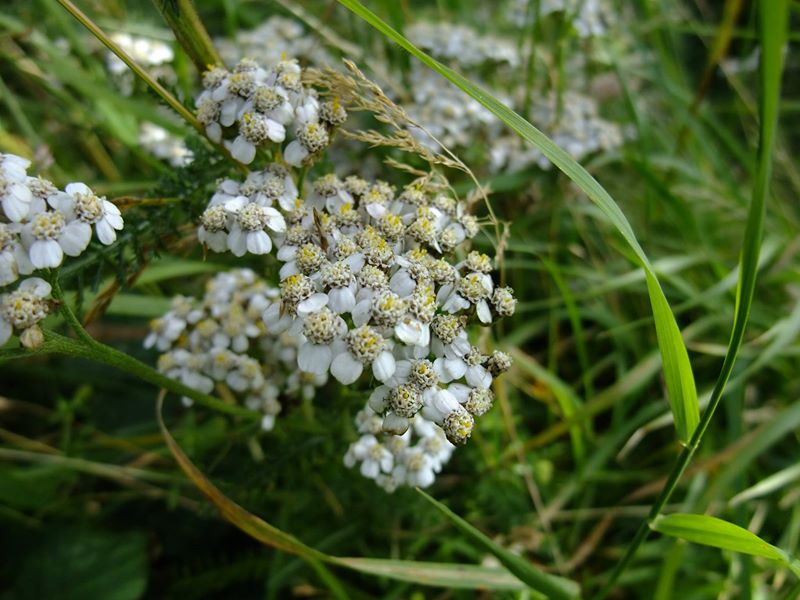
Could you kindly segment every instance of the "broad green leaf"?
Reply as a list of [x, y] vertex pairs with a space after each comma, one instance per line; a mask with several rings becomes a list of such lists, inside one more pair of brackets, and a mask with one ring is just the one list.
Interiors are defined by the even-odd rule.
[[548, 598], [568, 600], [580, 596], [580, 587], [576, 582], [548, 574], [538, 569], [525, 559], [503, 548], [444, 505], [418, 488], [418, 492], [444, 515], [461, 531], [466, 535], [480, 548], [492, 554], [512, 573], [527, 584], [534, 590], [543, 594]]
[[789, 567], [800, 578], [800, 563], [786, 552], [768, 543], [749, 531], [739, 526], [721, 519], [705, 515], [677, 513], [658, 517], [653, 522], [650, 528], [661, 533], [696, 543], [741, 553], [762, 557], [779, 562]]
[[[306, 545], [293, 536], [273, 526], [229, 499], [191, 462], [165, 426], [161, 413], [160, 401], [157, 414], [160, 429], [170, 451], [187, 477], [219, 511], [223, 518], [251, 537], [265, 544], [299, 556], [311, 564], [313, 568], [319, 569], [322, 563], [342, 567], [376, 576], [382, 576], [417, 584], [452, 588], [517, 590], [526, 589], [525, 585], [506, 570], [472, 565], [466, 565], [334, 556], [326, 554]], [[553, 596], [565, 598], [570, 596]]]
[[687, 351], [676, 322], [652, 265], [638, 242], [631, 226], [621, 209], [606, 191], [586, 170], [533, 125], [501, 102], [492, 95], [420, 50], [357, 0], [337, 0], [344, 6], [479, 102], [499, 118], [522, 138], [536, 146], [550, 161], [570, 178], [598, 207], [622, 236], [633, 252], [635, 262], [644, 269], [656, 330], [659, 348], [662, 356], [669, 401], [679, 436], [682, 441], [688, 441], [699, 423], [699, 410], [695, 385]]

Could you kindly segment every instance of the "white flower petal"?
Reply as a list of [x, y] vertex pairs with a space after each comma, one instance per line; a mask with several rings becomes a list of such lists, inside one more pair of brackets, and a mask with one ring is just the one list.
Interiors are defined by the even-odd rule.
[[73, 257], [78, 256], [83, 252], [88, 245], [91, 239], [92, 230], [90, 224], [80, 221], [73, 221], [66, 225], [59, 238], [59, 243], [66, 254]]
[[39, 298], [43, 298], [47, 296], [51, 293], [51, 285], [43, 279], [38, 277], [32, 277], [21, 282], [18, 288], [20, 290], [29, 291]]
[[285, 127], [281, 124], [276, 121], [269, 119], [268, 118], [266, 122], [267, 126], [267, 136], [271, 141], [279, 143], [285, 141], [286, 132]]
[[382, 425], [383, 432], [394, 435], [401, 435], [405, 434], [409, 427], [409, 419], [402, 417], [391, 411], [389, 411], [385, 416]]
[[82, 195], [93, 195], [92, 191], [86, 184], [79, 182], [75, 182], [73, 183], [69, 183], [65, 188], [65, 192], [71, 196]]
[[9, 251], [0, 252], [0, 286], [4, 286], [17, 280], [18, 274], [17, 262], [13, 253]]
[[60, 265], [63, 259], [63, 251], [57, 240], [37, 240], [31, 246], [29, 251], [31, 262], [36, 268], [54, 268]]
[[284, 217], [276, 209], [269, 207], [265, 207], [264, 212], [266, 219], [266, 226], [277, 232], [285, 232], [287, 227]]
[[348, 352], [344, 352], [337, 355], [333, 360], [331, 364], [331, 374], [341, 383], [345, 385], [349, 385], [355, 382], [360, 376], [363, 371], [363, 364], [357, 360]]
[[9, 220], [13, 222], [20, 222], [28, 215], [32, 198], [32, 194], [27, 186], [17, 183], [12, 183], [8, 188], [2, 200], [2, 207]]
[[284, 159], [287, 164], [296, 167], [301, 167], [303, 161], [309, 154], [308, 150], [297, 140], [294, 140], [288, 144], [284, 151]]
[[492, 318], [491, 311], [488, 304], [486, 300], [480, 300], [476, 305], [476, 309], [477, 315], [480, 321], [485, 324], [489, 324], [492, 322]]
[[297, 355], [298, 365], [302, 371], [311, 373], [320, 374], [326, 373], [330, 366], [332, 358], [332, 352], [330, 346], [326, 345], [318, 345], [310, 342], [307, 342], [300, 347]]
[[263, 231], [257, 231], [246, 234], [246, 243], [248, 252], [258, 255], [269, 253], [272, 247], [272, 243], [268, 235]]
[[353, 291], [349, 288], [334, 288], [328, 293], [329, 299], [328, 305], [335, 313], [340, 314], [352, 311], [356, 305], [356, 300]]
[[[99, 241], [105, 245], [111, 245], [116, 239], [116, 233], [115, 229], [109, 221], [105, 218], [98, 221], [95, 225], [95, 230]], [[122, 229], [120, 227], [116, 229]]]
[[233, 158], [244, 164], [249, 164], [254, 160], [256, 152], [256, 147], [242, 135], [238, 135], [229, 149]]
[[492, 380], [491, 374], [481, 365], [477, 365], [466, 368], [465, 377], [470, 386], [487, 389], [491, 386]]
[[396, 363], [393, 355], [387, 351], [383, 351], [377, 356], [372, 365], [373, 374], [378, 381], [385, 382], [394, 374], [396, 367]]
[[244, 256], [247, 250], [247, 241], [246, 236], [240, 228], [235, 228], [227, 235], [227, 241], [228, 247], [235, 256], [239, 257]]
[[321, 293], [315, 293], [305, 300], [299, 303], [296, 308], [297, 315], [304, 316], [317, 311], [327, 305], [329, 299], [327, 294]]

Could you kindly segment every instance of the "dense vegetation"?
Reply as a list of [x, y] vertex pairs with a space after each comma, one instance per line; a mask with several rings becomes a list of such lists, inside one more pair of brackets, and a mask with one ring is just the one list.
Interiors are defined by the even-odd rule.
[[800, 365], [799, 150], [797, 2], [507, 0], [502, 2], [173, 0], [125, 1], [11, 0], [0, 14], [0, 416], [0, 598], [542, 598], [799, 598], [800, 594]]

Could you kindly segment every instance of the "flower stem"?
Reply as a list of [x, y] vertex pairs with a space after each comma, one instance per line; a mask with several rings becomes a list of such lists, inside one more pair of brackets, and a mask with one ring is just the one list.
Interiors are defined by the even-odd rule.
[[149, 383], [179, 395], [188, 397], [198, 404], [222, 412], [255, 420], [260, 418], [257, 414], [244, 408], [226, 403], [210, 395], [202, 393], [166, 376], [136, 359], [114, 348], [93, 340], [91, 344], [81, 340], [73, 339], [45, 330], [45, 342], [33, 352], [11, 355], [7, 358], [19, 358], [33, 354], [60, 354], [87, 359], [111, 366], [135, 376]]

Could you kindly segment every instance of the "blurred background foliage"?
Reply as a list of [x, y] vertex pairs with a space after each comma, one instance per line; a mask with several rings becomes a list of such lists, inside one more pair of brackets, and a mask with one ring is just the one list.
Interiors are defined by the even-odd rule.
[[[669, 415], [643, 273], [628, 262], [625, 247], [601, 214], [562, 174], [533, 164], [517, 170], [492, 170], [488, 157], [497, 132], [471, 137], [461, 156], [491, 190], [494, 210], [510, 227], [502, 274], [521, 299], [516, 316], [497, 327], [496, 344], [514, 354], [515, 368], [497, 387], [498, 404], [440, 475], [430, 493], [507, 548], [591, 588], [612, 568], [643, 518], [680, 450]], [[400, 31], [419, 22], [459, 23], [511, 43], [520, 60], [510, 71], [477, 68], [472, 74], [524, 107], [543, 95], [577, 89], [601, 101], [602, 117], [620, 125], [626, 141], [609, 151], [590, 154], [580, 160], [617, 200], [658, 272], [688, 346], [701, 401], [708, 398], [726, 349], [735, 302], [736, 268], [753, 177], [757, 127], [755, 11], [750, 3], [664, 0], [604, 4], [606, 14], [625, 35], [586, 39], [562, 12], [522, 28], [507, 19], [508, 3], [374, 0], [366, 4]], [[249, 598], [328, 597], [335, 586], [303, 560], [262, 546], [227, 524], [185, 479], [173, 461], [155, 424], [155, 389], [122, 373], [78, 359], [42, 357], [0, 365], [0, 598]], [[91, 335], [153, 365], [156, 355], [141, 348], [149, 320], [165, 312], [174, 293], [201, 295], [206, 276], [233, 265], [265, 269], [259, 262], [203, 254], [186, 236], [226, 165], [136, 81], [128, 96], [105, 67], [106, 51], [52, 0], [11, 0], [0, 13], [0, 150], [34, 158], [36, 169], [60, 186], [79, 179], [127, 208], [126, 221], [133, 225], [113, 249], [81, 259], [68, 275], [77, 305], [93, 316]], [[800, 542], [800, 474], [797, 470], [800, 424], [798, 206], [799, 6], [795, 3], [759, 278], [748, 334], [725, 398], [697, 456], [667, 511], [709, 513], [737, 523], [796, 556]], [[340, 555], [488, 564], [492, 561], [411, 489], [388, 495], [342, 463], [341, 457], [356, 435], [351, 419], [364, 400], [356, 391], [329, 386], [310, 404], [285, 406], [274, 431], [263, 433], [252, 423], [167, 402], [166, 421], [185, 452], [227, 496], [318, 550]], [[774, 564], [653, 535], [621, 579], [617, 598], [789, 598], [797, 589], [790, 573]], [[413, 60], [334, 2], [202, 0], [197, 8], [212, 36], [232, 39], [275, 14], [296, 20], [330, 57], [350, 56], [371, 76], [399, 82], [398, 101], [414, 101]], [[174, 78], [164, 83], [189, 106], [198, 88], [197, 75], [150, 2], [85, 1], [80, 4], [104, 29], [146, 36], [174, 44]], [[429, 588], [335, 570], [347, 598], [472, 598], [476, 593]], [[148, 121], [186, 139], [196, 161], [183, 168], [155, 158], [142, 147], [138, 131]], [[342, 164], [377, 169], [388, 150], [364, 151], [342, 143]], [[468, 177], [452, 173], [460, 191], [472, 188]], [[484, 597], [519, 597], [517, 592], [477, 592]], [[767, 486], [753, 487], [779, 471]]]

